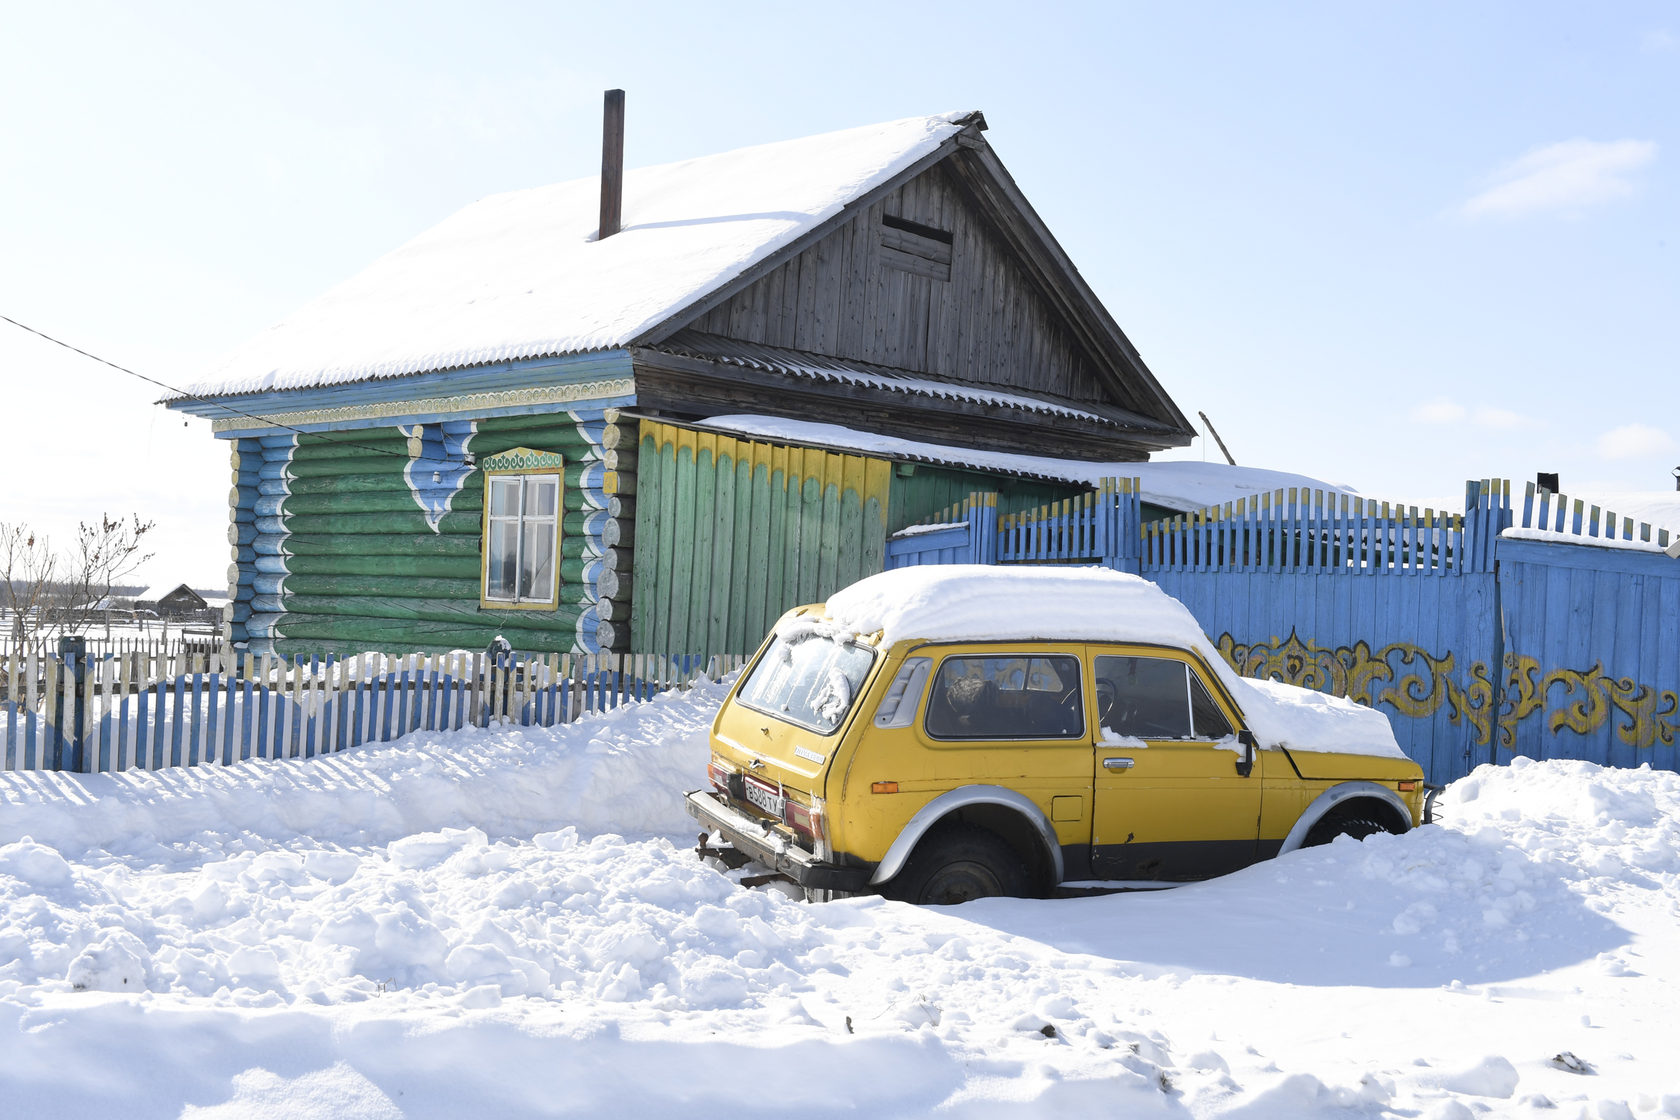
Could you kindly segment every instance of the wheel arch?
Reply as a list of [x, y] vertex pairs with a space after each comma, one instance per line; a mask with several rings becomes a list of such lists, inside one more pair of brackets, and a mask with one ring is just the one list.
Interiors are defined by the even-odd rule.
[[997, 833], [1006, 841], [1019, 848], [1024, 839], [1032, 844], [1033, 863], [1053, 886], [1062, 880], [1064, 873], [1061, 851], [1053, 826], [1040, 807], [1023, 795], [1005, 787], [973, 784], [940, 794], [917, 812], [898, 834], [871, 876], [870, 885], [877, 886], [892, 879], [900, 872], [921, 840], [937, 826], [961, 813], [967, 822]]
[[1404, 833], [1412, 827], [1410, 809], [1395, 791], [1371, 781], [1350, 781], [1335, 785], [1319, 794], [1300, 815], [1279, 849], [1279, 855], [1301, 848], [1308, 833], [1318, 823], [1333, 813], [1355, 807], [1369, 808], [1372, 817], [1388, 826], [1393, 833]]

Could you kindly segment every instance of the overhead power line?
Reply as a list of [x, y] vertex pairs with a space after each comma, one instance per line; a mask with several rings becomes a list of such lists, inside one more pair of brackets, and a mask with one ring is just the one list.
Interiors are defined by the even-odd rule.
[[400, 458], [407, 458], [399, 453], [350, 440], [335, 439], [322, 433], [310, 433], [261, 414], [245, 411], [220, 401], [209, 399], [171, 385], [94, 354], [0, 313], [0, 319], [34, 335], [109, 367], [180, 396], [256, 421], [268, 426], [283, 429], [301, 435], [313, 435], [327, 442]]

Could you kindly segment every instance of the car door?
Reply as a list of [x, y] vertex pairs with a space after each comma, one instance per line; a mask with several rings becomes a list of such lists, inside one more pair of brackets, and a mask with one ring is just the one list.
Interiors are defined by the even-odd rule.
[[1037, 805], [1054, 828], [1059, 846], [1082, 849], [1090, 835], [1091, 774], [1090, 743], [1081, 646], [1069, 643], [995, 643], [936, 648], [922, 730], [922, 768], [913, 788], [929, 797], [966, 785], [998, 786], [1019, 793]]
[[1089, 659], [1095, 725], [1092, 863], [1096, 876], [1109, 879], [1180, 880], [1210, 877], [1246, 866], [1257, 858], [1262, 781], [1259, 751], [1249, 774], [1242, 774], [1237, 715], [1221, 692], [1210, 688], [1202, 669], [1183, 652], [1152, 647], [1092, 647]]

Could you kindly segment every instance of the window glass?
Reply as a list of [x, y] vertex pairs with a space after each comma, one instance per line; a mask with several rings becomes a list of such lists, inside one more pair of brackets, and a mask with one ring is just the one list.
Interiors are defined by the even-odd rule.
[[486, 596], [490, 598], [511, 600], [515, 598], [517, 591], [516, 574], [518, 521], [505, 522], [493, 520], [490, 528], [489, 539], [489, 551], [486, 570]]
[[867, 648], [812, 635], [789, 641], [777, 636], [753, 668], [736, 697], [747, 706], [826, 735], [835, 731], [846, 717], [873, 662], [874, 654]]
[[926, 727], [929, 736], [944, 739], [1062, 739], [1082, 736], [1084, 728], [1079, 659], [1069, 656], [1036, 657], [1004, 655], [949, 657], [940, 666], [927, 706]]
[[520, 479], [516, 477], [494, 477], [490, 479], [491, 502], [491, 513], [493, 517], [517, 516], [520, 511]]
[[549, 605], [557, 599], [557, 552], [560, 481], [554, 474], [512, 475], [492, 475], [488, 481], [483, 596], [488, 601]]
[[1188, 667], [1182, 662], [1162, 658], [1138, 656], [1098, 656], [1094, 661], [1100, 727], [1121, 736], [1160, 739], [1191, 738], [1191, 722], [1188, 683]]
[[1234, 732], [1229, 722], [1219, 709], [1196, 673], [1191, 671], [1189, 677], [1194, 737], [1198, 739], [1217, 740], [1232, 736]]
[[558, 480], [552, 477], [533, 477], [526, 479], [526, 496], [525, 513], [526, 517], [542, 517], [552, 521], [555, 511], [555, 507], [558, 490]]
[[883, 728], [905, 728], [912, 725], [931, 670], [932, 659], [927, 657], [913, 657], [905, 661], [877, 710], [874, 721], [875, 726]]
[[550, 597], [553, 580], [553, 566], [555, 542], [552, 519], [547, 521], [527, 519], [522, 526], [523, 539], [521, 543], [519, 596], [523, 599], [545, 599]]

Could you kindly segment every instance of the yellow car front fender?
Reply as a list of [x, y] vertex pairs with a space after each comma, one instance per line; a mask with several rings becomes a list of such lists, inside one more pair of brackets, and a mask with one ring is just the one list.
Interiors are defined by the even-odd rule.
[[1349, 781], [1332, 786], [1317, 796], [1300, 816], [1284, 840], [1279, 850], [1279, 855], [1301, 848], [1309, 831], [1339, 805], [1355, 799], [1379, 800], [1407, 825], [1402, 831], [1409, 830], [1412, 818], [1411, 810], [1394, 790], [1370, 781]]

